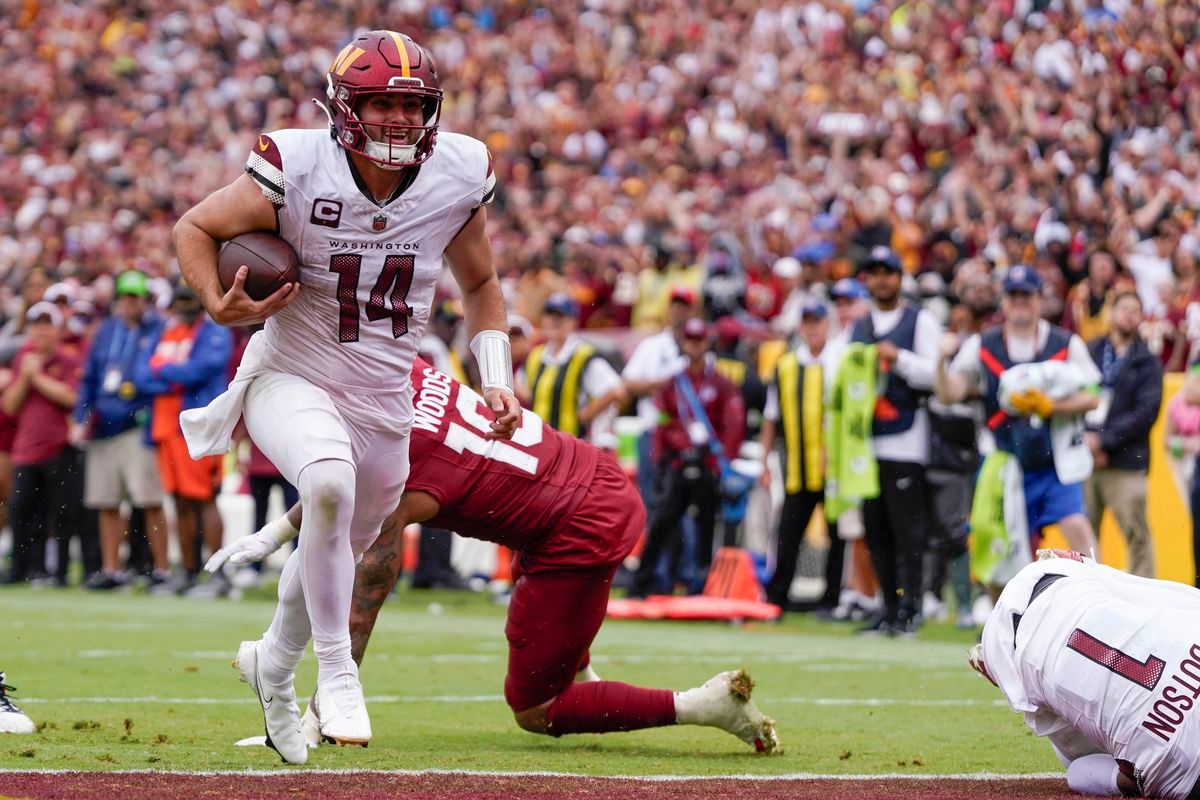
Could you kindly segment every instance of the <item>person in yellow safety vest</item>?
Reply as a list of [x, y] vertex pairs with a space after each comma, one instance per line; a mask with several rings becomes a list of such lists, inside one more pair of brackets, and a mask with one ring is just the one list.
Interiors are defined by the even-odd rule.
[[[829, 341], [828, 309], [823, 303], [810, 301], [801, 308], [798, 345], [780, 357], [768, 392], [760, 441], [766, 458], [779, 443], [785, 493], [778, 531], [774, 574], [766, 588], [767, 600], [787, 610], [789, 590], [795, 575], [797, 560], [815, 510], [824, 501], [825, 461], [823, 423], [826, 387], [836, 368], [840, 347]], [[836, 525], [831, 523], [826, 573], [826, 589], [817, 607], [828, 611], [837, 606], [844, 563], [844, 547], [837, 535]], [[764, 464], [763, 483], [769, 487], [771, 476], [769, 464]]]
[[616, 371], [594, 348], [575, 334], [579, 311], [577, 303], [566, 293], [551, 294], [543, 308], [542, 329], [547, 341], [533, 348], [518, 375], [517, 384], [525, 390], [523, 399], [532, 410], [556, 430], [601, 444], [612, 421], [606, 412], [624, 400], [626, 393], [623, 381]]

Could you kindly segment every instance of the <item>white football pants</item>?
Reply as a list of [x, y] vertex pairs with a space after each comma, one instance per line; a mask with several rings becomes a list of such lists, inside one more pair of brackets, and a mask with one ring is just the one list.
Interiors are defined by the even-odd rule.
[[265, 637], [268, 679], [278, 683], [296, 668], [311, 637], [318, 662], [319, 683], [346, 673], [358, 674], [350, 655], [349, 616], [357, 561], [377, 537], [383, 520], [397, 507], [409, 470], [409, 436], [357, 426], [342, 417], [327, 391], [296, 375], [269, 371], [255, 379], [246, 393], [243, 414], [248, 431], [255, 444], [299, 491], [304, 510], [298, 546], [286, 562], [278, 588], [279, 605]]

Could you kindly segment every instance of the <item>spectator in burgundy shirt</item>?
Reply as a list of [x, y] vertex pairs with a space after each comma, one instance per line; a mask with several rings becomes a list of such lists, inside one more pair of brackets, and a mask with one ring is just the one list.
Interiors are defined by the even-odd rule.
[[711, 563], [717, 510], [719, 469], [710, 442], [709, 427], [693, 413], [685, 393], [679, 390], [682, 381], [689, 383], [726, 454], [737, 455], [745, 433], [745, 406], [738, 387], [717, 372], [710, 354], [711, 346], [707, 324], [701, 319], [691, 318], [682, 326], [681, 348], [688, 363], [684, 370], [658, 390], [654, 400], [660, 414], [659, 424], [654, 433], [653, 450], [660, 483], [659, 500], [651, 515], [650, 530], [630, 595], [638, 598], [649, 593], [660, 553], [679, 533], [679, 524], [690, 506], [696, 506], [697, 545], [696, 562], [704, 572]]
[[[60, 585], [66, 582], [67, 535], [84, 528], [72, 524], [71, 511], [80, 505], [79, 496], [64, 496], [63, 487], [76, 485], [71, 472], [77, 465], [68, 446], [68, 413], [75, 405], [81, 370], [79, 358], [66, 350], [61, 343], [64, 320], [61, 311], [52, 303], [42, 301], [31, 306], [27, 313], [28, 340], [13, 361], [13, 380], [0, 396], [0, 408], [16, 419], [16, 434], [13, 446], [14, 479], [11, 520], [14, 537], [12, 568], [4, 581], [11, 583], [46, 577], [45, 544], [48, 529], [54, 530], [59, 539], [59, 563], [55, 575]], [[85, 553], [96, 549], [83, 542]], [[93, 569], [99, 565], [84, 565]]]

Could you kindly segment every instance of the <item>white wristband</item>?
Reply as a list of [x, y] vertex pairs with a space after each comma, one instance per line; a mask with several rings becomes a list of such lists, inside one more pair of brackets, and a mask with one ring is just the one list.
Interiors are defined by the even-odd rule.
[[499, 388], [513, 394], [513, 372], [509, 339], [507, 333], [497, 330], [485, 329], [476, 334], [471, 343], [470, 348], [478, 363], [483, 391], [494, 388]]

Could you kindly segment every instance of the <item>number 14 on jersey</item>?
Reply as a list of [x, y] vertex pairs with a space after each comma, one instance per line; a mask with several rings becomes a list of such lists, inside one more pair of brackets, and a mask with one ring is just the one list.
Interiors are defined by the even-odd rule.
[[[400, 255], [386, 255], [381, 272], [370, 293], [366, 307], [367, 321], [372, 322], [387, 318], [391, 318], [393, 338], [399, 338], [408, 334], [408, 321], [413, 311], [406, 301], [413, 279], [415, 267], [415, 256], [410, 254]], [[355, 253], [341, 253], [332, 256], [329, 269], [338, 275], [337, 298], [339, 305], [339, 322], [338, 343], [359, 342], [360, 314], [357, 296], [363, 256]], [[385, 306], [385, 298], [390, 307]]]

